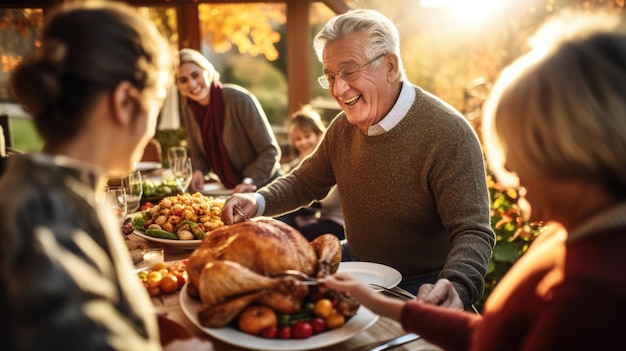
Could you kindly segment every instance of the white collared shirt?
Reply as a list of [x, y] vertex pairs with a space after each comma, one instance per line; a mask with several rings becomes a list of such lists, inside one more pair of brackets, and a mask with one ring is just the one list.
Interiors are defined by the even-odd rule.
[[410, 84], [403, 81], [402, 84], [400, 94], [395, 104], [389, 112], [378, 124], [370, 126], [368, 129], [368, 136], [374, 136], [383, 134], [397, 125], [407, 114], [415, 99], [416, 94], [415, 89], [411, 88]]
[[[402, 84], [400, 94], [395, 104], [389, 112], [378, 124], [370, 126], [368, 129], [368, 136], [374, 136], [383, 134], [395, 127], [406, 115], [414, 102], [416, 95], [415, 89], [412, 88], [411, 85], [403, 81]], [[257, 200], [258, 210], [254, 217], [263, 215], [265, 209], [265, 200], [262, 195], [255, 193], [254, 194]]]

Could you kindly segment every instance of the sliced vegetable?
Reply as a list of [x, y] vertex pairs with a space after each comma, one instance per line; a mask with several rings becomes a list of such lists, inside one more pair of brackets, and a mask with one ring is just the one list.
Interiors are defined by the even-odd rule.
[[190, 230], [193, 234], [196, 239], [203, 239], [205, 233], [203, 229], [197, 224], [199, 223], [192, 222], [188, 220], [184, 220], [180, 223], [183, 225], [188, 223]]
[[170, 232], [164, 230], [158, 229], [148, 229], [147, 231], [146, 229], [146, 234], [151, 235], [149, 236], [165, 239], [179, 240], [178, 236]]

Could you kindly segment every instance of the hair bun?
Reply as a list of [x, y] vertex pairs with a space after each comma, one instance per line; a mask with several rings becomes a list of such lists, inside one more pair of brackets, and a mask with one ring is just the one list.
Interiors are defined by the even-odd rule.
[[57, 69], [57, 74], [61, 73], [64, 63], [67, 51], [67, 47], [62, 41], [55, 39], [46, 39], [38, 51], [36, 56], [36, 60], [44, 62], [48, 64]]
[[48, 114], [53, 114], [56, 109], [55, 105], [60, 93], [60, 80], [56, 67], [51, 67], [50, 63], [34, 60], [18, 66], [11, 76], [10, 84], [12, 93], [22, 106], [27, 111], [35, 118], [39, 118], [44, 111]]

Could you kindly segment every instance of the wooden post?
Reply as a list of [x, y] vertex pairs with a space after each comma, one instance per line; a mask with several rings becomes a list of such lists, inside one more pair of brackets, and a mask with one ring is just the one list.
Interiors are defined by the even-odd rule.
[[309, 1], [295, 0], [287, 0], [287, 46], [288, 50], [287, 57], [287, 67], [289, 99], [289, 114], [293, 113], [303, 105], [309, 103], [311, 98], [310, 56], [311, 46], [309, 36]]
[[199, 16], [198, 3], [194, 2], [182, 2], [176, 4], [177, 12], [177, 23], [179, 35], [179, 42], [178, 40], [179, 49], [186, 48], [191, 48], [201, 52], [200, 29]]

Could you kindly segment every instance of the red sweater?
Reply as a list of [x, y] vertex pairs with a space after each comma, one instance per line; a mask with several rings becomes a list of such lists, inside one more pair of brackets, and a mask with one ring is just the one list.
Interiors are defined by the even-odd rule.
[[416, 333], [447, 350], [474, 350], [478, 351], [501, 350], [551, 351], [556, 350], [612, 350], [626, 348], [626, 330], [620, 320], [622, 316], [626, 316], [626, 273], [626, 226], [620, 228], [589, 233], [573, 242], [565, 242], [565, 234], [561, 232], [545, 233], [538, 238], [531, 248], [514, 266], [491, 294], [485, 306], [482, 317], [465, 312], [447, 310], [415, 302], [407, 303], [402, 313], [402, 324], [406, 330]]

